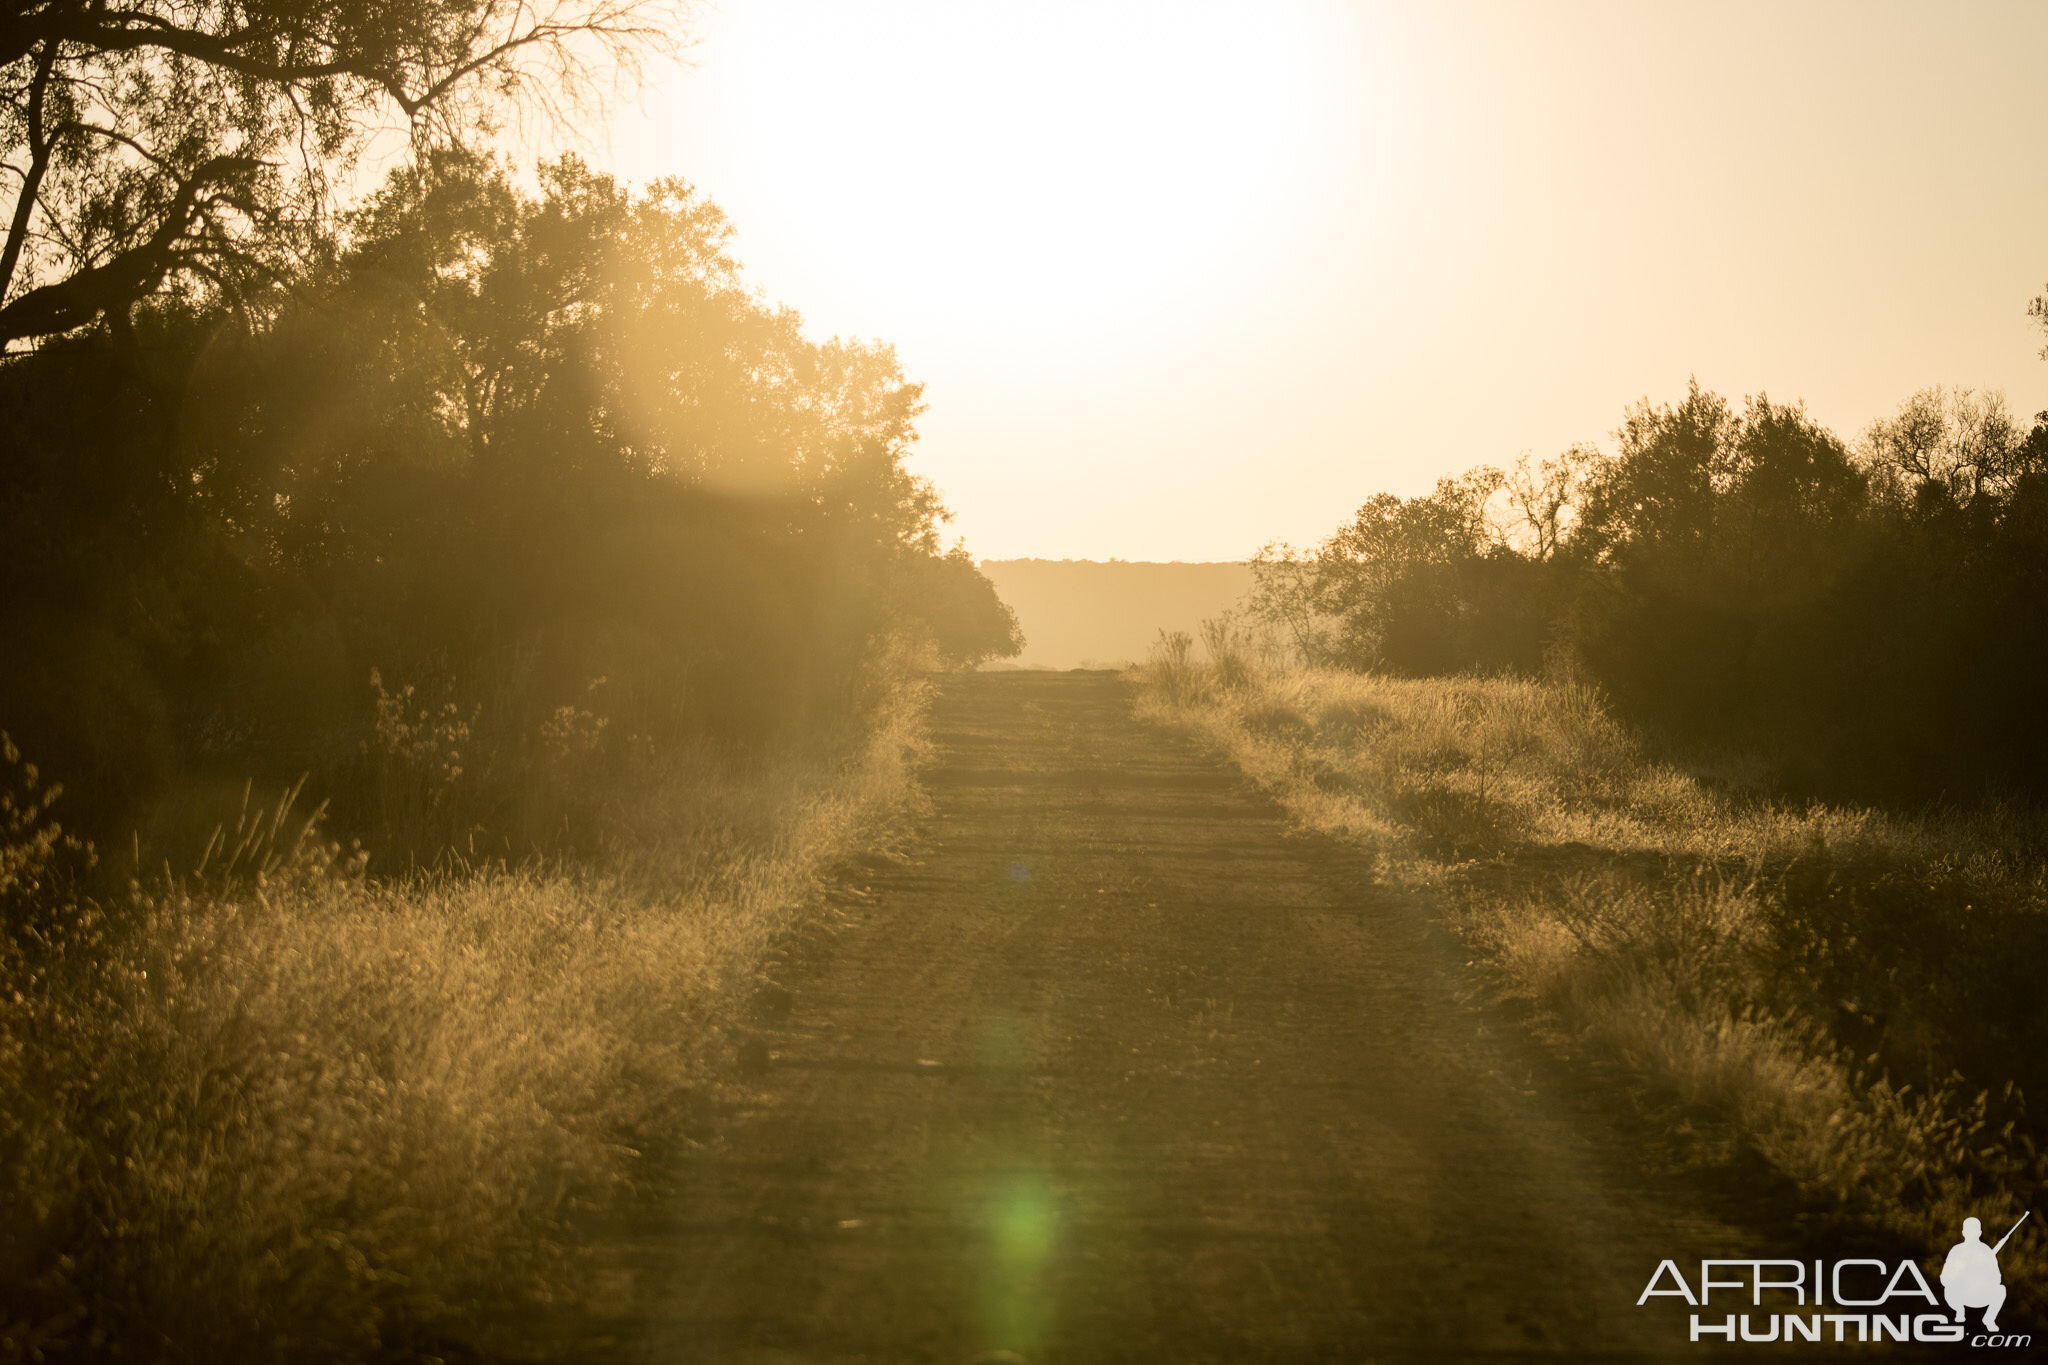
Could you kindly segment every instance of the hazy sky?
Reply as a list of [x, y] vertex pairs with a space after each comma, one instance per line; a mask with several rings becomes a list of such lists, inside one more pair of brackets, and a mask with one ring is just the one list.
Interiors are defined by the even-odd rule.
[[2048, 280], [2048, 116], [2040, 78], [2048, 5], [1112, 3], [865, 3], [860, 0], [727, 0], [698, 12], [690, 68], [664, 72], [589, 155], [633, 180], [680, 173], [726, 208], [753, 283], [804, 314], [813, 332], [890, 340], [931, 403], [914, 467], [938, 482], [978, 557], [1238, 558], [1268, 539], [1317, 540], [1374, 491], [1420, 492], [1442, 473], [1609, 436], [1630, 401], [1676, 399], [1690, 374], [1725, 394], [1797, 399], [1846, 437], [1929, 383], [1999, 386], [2022, 414], [2048, 406], [2048, 364], [2025, 304]]

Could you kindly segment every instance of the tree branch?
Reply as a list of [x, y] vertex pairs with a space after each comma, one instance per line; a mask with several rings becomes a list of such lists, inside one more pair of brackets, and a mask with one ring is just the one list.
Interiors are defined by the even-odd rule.
[[223, 155], [206, 160], [183, 181], [158, 230], [147, 241], [120, 252], [106, 262], [82, 270], [60, 281], [29, 290], [0, 309], [0, 345], [63, 332], [88, 324], [106, 313], [122, 309], [154, 290], [174, 264], [178, 245], [195, 220], [220, 201], [202, 194], [209, 186], [251, 174], [265, 164], [246, 157]]
[[[453, 86], [523, 48], [553, 44], [583, 32], [628, 38], [644, 31], [611, 21], [619, 16], [572, 22], [538, 20], [434, 77], [419, 73], [426, 84], [417, 93], [409, 89], [402, 69], [364, 54], [343, 54], [338, 40], [295, 34], [326, 47], [331, 55], [309, 60], [277, 60], [247, 51], [248, 45], [272, 42], [279, 34], [267, 25], [250, 25], [222, 34], [180, 26], [156, 14], [133, 10], [100, 11], [69, 7], [61, 11], [46, 10], [37, 20], [15, 20], [16, 33], [0, 32], [0, 67], [29, 52], [37, 41], [64, 41], [92, 51], [127, 52], [152, 47], [242, 75], [285, 85], [332, 76], [354, 76], [382, 88], [410, 118], [445, 96]], [[482, 37], [480, 26], [471, 41]]]
[[26, 115], [30, 162], [18, 193], [4, 246], [0, 246], [0, 301], [5, 301], [27, 239], [42, 180], [49, 164], [52, 146], [42, 129], [46, 92], [55, 64], [57, 44], [45, 44], [37, 64]]

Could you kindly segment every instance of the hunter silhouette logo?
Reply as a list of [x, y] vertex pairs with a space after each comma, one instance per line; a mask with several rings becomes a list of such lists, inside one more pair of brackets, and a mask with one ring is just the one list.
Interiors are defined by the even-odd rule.
[[1962, 1225], [1963, 1239], [1949, 1251], [1940, 1276], [1947, 1304], [1954, 1310], [1956, 1322], [1964, 1322], [1968, 1308], [1983, 1308], [1985, 1330], [1991, 1334], [1999, 1331], [1997, 1316], [2007, 1296], [1996, 1257], [2029, 1215], [2029, 1210], [1994, 1246], [1986, 1247], [1981, 1240], [1982, 1226], [1979, 1219], [1969, 1216]]
[[[1774, 1312], [1717, 1315], [1695, 1311], [1690, 1316], [1690, 1340], [1734, 1342], [1938, 1342], [1997, 1348], [2029, 1347], [2031, 1335], [2003, 1331], [1998, 1318], [2008, 1296], [1997, 1257], [2031, 1214], [2025, 1212], [1995, 1244], [1985, 1245], [1981, 1220], [1967, 1217], [1940, 1270], [1940, 1297], [1914, 1259], [1891, 1263], [1873, 1258], [1804, 1261], [1789, 1259], [1702, 1259], [1696, 1288], [1672, 1260], [1661, 1261], [1637, 1302], [1640, 1308], [1659, 1298], [1681, 1298], [1694, 1309], [1713, 1308], [1717, 1289], [1726, 1305], [1732, 1290], [1746, 1308], [1763, 1309], [1767, 1291], [1775, 1296]], [[1966, 1320], [1974, 1309], [1982, 1313], [1982, 1329], [1972, 1333]]]

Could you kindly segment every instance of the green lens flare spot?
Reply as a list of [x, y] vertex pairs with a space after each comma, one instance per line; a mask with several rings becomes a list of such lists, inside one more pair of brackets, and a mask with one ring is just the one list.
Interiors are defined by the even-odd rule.
[[1059, 1209], [1045, 1177], [1035, 1172], [1014, 1172], [1000, 1179], [990, 1195], [989, 1216], [990, 1255], [984, 1275], [984, 1299], [990, 1345], [1031, 1355], [1043, 1342], [1052, 1315], [1050, 1269], [1059, 1242]]
[[1052, 1199], [1042, 1180], [1035, 1176], [1013, 1177], [998, 1199], [994, 1230], [998, 1258], [1004, 1265], [1036, 1268], [1051, 1256], [1055, 1243], [1057, 1216]]

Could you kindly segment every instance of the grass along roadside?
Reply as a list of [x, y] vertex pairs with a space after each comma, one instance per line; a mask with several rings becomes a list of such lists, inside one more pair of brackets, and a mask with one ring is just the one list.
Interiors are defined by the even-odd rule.
[[[480, 1311], [502, 1303], [576, 1297], [579, 1266], [569, 1220], [631, 1191], [639, 1148], [667, 1127], [701, 1071], [715, 1024], [838, 861], [878, 848], [916, 795], [911, 768], [921, 744], [921, 696], [909, 693], [858, 752], [825, 771], [814, 762], [696, 767], [635, 794], [613, 854], [593, 866], [449, 869], [378, 882], [282, 804], [229, 834], [201, 869], [109, 907], [49, 896], [0, 963], [0, 1358], [278, 1360], [432, 1357]], [[0, 861], [0, 890], [27, 896], [58, 850], [20, 819]]]
[[[1819, 1204], [1928, 1253], [1935, 1266], [1967, 1214], [2002, 1228], [2038, 1199], [2045, 1171], [2025, 1096], [2048, 1094], [2048, 992], [2048, 820], [2037, 812], [1994, 806], [1905, 817], [1859, 808], [1788, 805], [1652, 761], [1585, 687], [1500, 678], [1403, 679], [1281, 667], [1220, 627], [1200, 660], [1187, 636], [1170, 637], [1140, 672], [1142, 712], [1192, 731], [1229, 756], [1307, 827], [1374, 848], [1382, 877], [1432, 894], [1503, 991], [1530, 1004], [1541, 1027], [1619, 1062], [1643, 1081], [1664, 1116], [1695, 1130], [1700, 1159], [1762, 1158]], [[2030, 1222], [2001, 1258], [2017, 1302], [2040, 1305], [2048, 1288], [2048, 1254]]]

